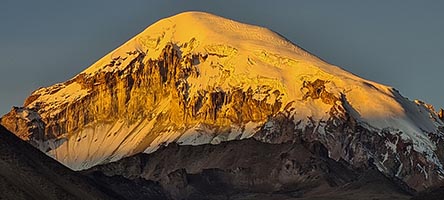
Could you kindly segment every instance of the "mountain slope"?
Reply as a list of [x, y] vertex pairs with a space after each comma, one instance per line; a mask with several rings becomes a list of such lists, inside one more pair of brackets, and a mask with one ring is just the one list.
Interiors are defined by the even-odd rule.
[[410, 199], [409, 195], [375, 169], [361, 170], [349, 168], [343, 160], [337, 162], [329, 158], [327, 149], [320, 142], [308, 143], [294, 143], [270, 144], [259, 142], [253, 139], [226, 142], [216, 145], [182, 146], [170, 144], [151, 154], [139, 154], [111, 163], [94, 167], [83, 173], [88, 174], [101, 172], [108, 176], [122, 176], [132, 180], [150, 180], [158, 182], [173, 199], [312, 199], [370, 199]]
[[115, 199], [110, 195], [114, 193], [100, 187], [91, 180], [76, 173], [70, 170], [18, 138], [7, 130], [2, 126], [0, 126], [0, 198], [3, 199]]
[[67, 82], [40, 89], [27, 98], [23, 107], [16, 107], [1, 119], [1, 123], [22, 138], [71, 168], [78, 170], [113, 161], [142, 152], [151, 153], [164, 144], [173, 142], [184, 145], [216, 144], [222, 141], [244, 139], [254, 137], [262, 142], [279, 143], [301, 140], [309, 142], [319, 141], [328, 149], [329, 157], [335, 160], [342, 159], [354, 167], [368, 167], [369, 163], [376, 165], [381, 172], [389, 177], [398, 178], [417, 191], [442, 183], [444, 152], [443, 135], [444, 125], [438, 114], [428, 105], [419, 101], [411, 102], [393, 88], [365, 80], [317, 58], [268, 29], [240, 23], [209, 14], [198, 12], [186, 12], [157, 22]]

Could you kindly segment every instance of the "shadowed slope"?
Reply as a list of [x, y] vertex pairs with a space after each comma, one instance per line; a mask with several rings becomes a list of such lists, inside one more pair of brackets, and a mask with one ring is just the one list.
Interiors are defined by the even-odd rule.
[[94, 173], [101, 172], [108, 176], [121, 176], [133, 181], [148, 180], [158, 181], [163, 188], [175, 199], [307, 199], [356, 199], [369, 200], [410, 199], [409, 195], [375, 169], [353, 169], [343, 161], [335, 161], [327, 157], [327, 151], [324, 146], [317, 142], [311, 143], [299, 143], [269, 144], [249, 139], [245, 140], [226, 142], [216, 145], [182, 146], [171, 144], [151, 154], [139, 154], [113, 163], [97, 166], [85, 172], [94, 178]]
[[11, 133], [2, 126], [0, 126], [0, 198], [3, 199], [114, 199], [109, 195], [113, 193], [102, 188], [92, 182], [92, 180], [72, 171], [20, 139]]

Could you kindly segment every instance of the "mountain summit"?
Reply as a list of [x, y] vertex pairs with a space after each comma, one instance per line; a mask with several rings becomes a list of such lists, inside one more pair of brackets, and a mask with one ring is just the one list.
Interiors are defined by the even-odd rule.
[[16, 107], [1, 119], [1, 124], [22, 138], [71, 168], [78, 170], [115, 161], [141, 152], [150, 153], [169, 143], [184, 145], [217, 144], [224, 141], [252, 138], [265, 143], [306, 142], [319, 142], [327, 148], [329, 157], [337, 161], [342, 160], [356, 168], [374, 167], [387, 176], [405, 183], [408, 187], [419, 190], [441, 183], [444, 176], [443, 122], [430, 106], [420, 101], [410, 101], [393, 88], [363, 79], [310, 54], [269, 29], [245, 24], [203, 12], [187, 12], [160, 20], [67, 82], [39, 89], [26, 99], [23, 107]]

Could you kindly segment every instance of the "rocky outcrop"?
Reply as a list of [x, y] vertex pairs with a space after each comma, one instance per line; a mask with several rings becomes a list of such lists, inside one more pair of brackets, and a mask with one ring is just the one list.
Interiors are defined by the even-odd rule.
[[441, 108], [438, 113], [439, 118], [443, 121], [444, 121], [444, 110]]
[[317, 78], [314, 82], [306, 81], [304, 81], [301, 90], [306, 89], [308, 90], [305, 94], [302, 99], [306, 101], [309, 96], [312, 99], [321, 99], [325, 104], [329, 104], [334, 105], [338, 100], [339, 102], [339, 98], [334, 95], [333, 93], [326, 91], [325, 87], [326, 81], [318, 79]]
[[0, 119], [2, 124], [9, 130], [14, 133], [23, 140], [30, 141], [31, 139], [42, 140], [50, 139], [51, 137], [46, 134], [45, 129], [46, 128], [45, 124], [36, 111], [25, 108], [13, 107], [12, 110]]

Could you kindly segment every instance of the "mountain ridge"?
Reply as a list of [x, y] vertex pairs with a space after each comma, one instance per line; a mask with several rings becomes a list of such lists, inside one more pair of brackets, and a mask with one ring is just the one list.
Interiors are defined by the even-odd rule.
[[303, 141], [294, 143], [290, 142], [278, 144], [263, 143], [252, 138], [248, 139], [226, 142], [215, 145], [206, 144], [196, 146], [169, 144], [150, 154], [138, 154], [110, 163], [96, 166], [81, 173], [88, 175], [100, 172], [108, 176], [122, 176], [131, 180], [144, 179], [158, 182], [173, 199], [316, 199], [409, 199], [412, 194], [408, 192], [408, 187], [401, 187], [382, 175], [375, 167], [363, 170], [350, 168], [343, 160], [335, 161], [328, 157], [328, 150], [318, 142], [311, 143]]

